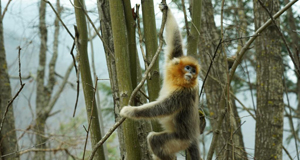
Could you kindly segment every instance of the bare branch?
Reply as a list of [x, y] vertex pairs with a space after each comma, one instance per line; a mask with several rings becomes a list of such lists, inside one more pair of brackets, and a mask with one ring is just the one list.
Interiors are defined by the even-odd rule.
[[207, 78], [211, 69], [215, 58], [218, 50], [222, 42], [222, 38], [221, 40], [220, 38], [219, 43], [216, 49], [211, 61], [207, 72], [206, 73], [205, 77], [203, 81], [203, 86], [202, 84], [201, 90], [199, 96], [200, 97], [201, 97], [205, 84]]
[[6, 109], [4, 113], [3, 117], [1, 121], [0, 128], [0, 134], [7, 114], [9, 108], [17, 97], [18, 97], [19, 94], [22, 90], [25, 85], [25, 84], [22, 83], [21, 76], [21, 68], [20, 70], [21, 65], [20, 58], [20, 53], [21, 49], [22, 48], [18, 47], [18, 51], [19, 65], [19, 74], [20, 84], [21, 86], [17, 93], [15, 95], [12, 99], [12, 100], [9, 101], [6, 107]]
[[[90, 116], [88, 128], [87, 131], [85, 128], [86, 132], [86, 138], [84, 148], [83, 154], [83, 158], [81, 159], [84, 159], [85, 155], [86, 148], [88, 140], [88, 137], [92, 121], [93, 115], [91, 114]], [[95, 100], [95, 95], [97, 91], [97, 85], [98, 77], [95, 77], [95, 87], [93, 88], [94, 92], [93, 100], [92, 103], [92, 107], [91, 112], [92, 114], [95, 106], [95, 104], [94, 106]]]
[[[80, 59], [79, 61], [80, 56], [80, 52], [79, 47], [80, 49], [80, 43], [78, 42], [79, 36], [79, 34], [76, 26], [74, 26], [75, 34], [75, 39], [73, 45], [71, 53], [73, 53], [72, 51], [73, 51], [75, 44], [77, 47], [76, 46], [77, 52], [77, 57], [78, 67], [76, 71], [76, 75], [77, 79], [76, 84], [77, 82], [77, 92], [75, 104], [74, 108], [73, 117], [75, 117], [75, 115], [78, 103], [79, 95], [79, 87], [80, 81], [79, 83], [80, 77], [79, 79], [80, 75]], [[73, 58], [73, 62], [76, 67], [76, 61], [73, 54], [72, 54]]]
[[[8, 8], [8, 7], [12, 0], [9, 0], [7, 3], [7, 4], [3, 11], [2, 15], [2, 19], [3, 19], [6, 12]], [[0, 5], [1, 7], [1, 3]], [[1, 13], [0, 12], [0, 14], [1, 14]]]
[[143, 46], [142, 47], [143, 41], [143, 37], [141, 31], [140, 22], [139, 13], [138, 15], [140, 6], [138, 3], [136, 6], [136, 11], [137, 15], [136, 16], [137, 22], [137, 26], [139, 38], [139, 42], [140, 48], [143, 58], [145, 66], [145, 71], [148, 67], [148, 63], [149, 63], [147, 60], [145, 52]]
[[69, 34], [72, 38], [72, 39], [76, 39], [75, 38], [66, 26], [60, 17], [60, 16], [57, 11], [56, 11], [51, 3], [52, 2], [47, 1], [49, 0], [43, 0], [47, 3], [48, 3], [56, 15], [57, 17], [60, 21]]
[[68, 81], [68, 79], [72, 70], [73, 66], [73, 64], [71, 63], [68, 68], [63, 79], [63, 81], [61, 85], [60, 85], [58, 90], [54, 95], [50, 102], [48, 104], [46, 108], [45, 109], [49, 114], [50, 112], [54, 106], [57, 100], [60, 96], [64, 88]]
[[182, 8], [184, 15], [185, 24], [187, 36], [189, 36], [190, 32], [189, 34], [189, 29], [187, 17], [186, 11], [185, 4], [184, 0], [180, 0], [182, 1]]

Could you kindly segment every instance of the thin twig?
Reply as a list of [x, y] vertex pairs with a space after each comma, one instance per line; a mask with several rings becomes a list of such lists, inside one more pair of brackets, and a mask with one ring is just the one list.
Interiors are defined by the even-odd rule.
[[139, 38], [139, 44], [142, 55], [144, 61], [145, 67], [145, 71], [148, 67], [148, 63], [149, 63], [147, 60], [143, 46], [142, 47], [143, 42], [143, 38], [140, 25], [141, 21], [140, 23], [139, 13], [138, 15], [140, 6], [139, 4], [136, 5], [136, 9], [137, 17], [136, 15], [137, 22], [137, 26]]
[[0, 130], [0, 134], [2, 130], [2, 129], [6, 116], [8, 112], [8, 110], [11, 105], [18, 96], [19, 94], [22, 90], [25, 85], [25, 84], [22, 83], [21, 76], [21, 68], [20, 70], [21, 65], [20, 54], [21, 49], [22, 48], [18, 47], [18, 51], [19, 65], [19, 75], [20, 83], [21, 87], [20, 88], [13, 98], [11, 98], [13, 99], [9, 101], [6, 107], [6, 109], [4, 113], [3, 117], [1, 121]]
[[[75, 104], [73, 113], [73, 117], [75, 117], [75, 115], [78, 103], [79, 95], [80, 77], [79, 79], [80, 75], [80, 59], [79, 61], [80, 56], [80, 52], [79, 47], [80, 49], [80, 43], [78, 42], [79, 40], [79, 34], [76, 26], [74, 26], [75, 34], [75, 39], [73, 45], [71, 52], [72, 53], [73, 53], [72, 50], [73, 51], [75, 44], [77, 47], [76, 46], [77, 52], [77, 56], [78, 68], [75, 67], [76, 70], [76, 75], [77, 79], [76, 84], [77, 82], [77, 92]], [[73, 54], [72, 54], [73, 58], [74, 67], [75, 65], [76, 67], [76, 61]]]
[[53, 10], [57, 17], [64, 27], [73, 40], [75, 39], [75, 38], [69, 30], [64, 23], [55, 9], [51, 3], [52, 2], [47, 1], [49, 0], [44, 0], [45, 2], [49, 4], [52, 10]]
[[20, 56], [21, 52], [21, 48], [19, 45], [18, 50], [18, 54], [19, 68], [19, 75], [20, 85], [24, 84], [22, 82], [21, 69], [21, 63]]
[[256, 106], [254, 101], [254, 97], [253, 93], [252, 86], [249, 73], [248, 66], [246, 61], [244, 61], [245, 65], [245, 70], [247, 71], [245, 71], [247, 75], [247, 78], [249, 82], [248, 84], [249, 84], [250, 91], [251, 95], [252, 103], [254, 111], [256, 112]]
[[[286, 148], [282, 145], [282, 147], [283, 149], [290, 159], [290, 160], [294, 160], [293, 159]], [[298, 152], [297, 153], [298, 155]]]
[[73, 66], [72, 62], [67, 69], [61, 85], [60, 84], [59, 88], [53, 96], [45, 109], [49, 114], [50, 112], [54, 106], [61, 94], [65, 86], [68, 82], [68, 79], [72, 70]]
[[86, 148], [88, 140], [88, 137], [92, 121], [93, 115], [93, 113], [92, 115], [94, 109], [95, 95], [97, 91], [97, 85], [98, 77], [95, 77], [95, 87], [93, 88], [94, 92], [93, 95], [94, 93], [93, 97], [92, 104], [91, 114], [89, 119], [89, 123], [88, 127], [86, 131], [86, 138], [84, 148], [83, 154], [83, 158], [82, 159], [84, 160]]
[[[237, 132], [246, 121], [245, 121], [239, 125], [235, 130], [236, 131], [234, 131], [232, 136]], [[219, 156], [218, 156], [223, 150], [227, 144], [224, 144], [221, 150], [217, 153], [216, 158], [217, 160]], [[234, 145], [233, 144], [233, 146], [234, 146]]]
[[[8, 8], [8, 7], [12, 0], [9, 0], [7, 3], [7, 4], [3, 11], [2, 16], [2, 21], [3, 19], [5, 14]], [[1, 7], [1, 3], [0, 5]], [[1, 14], [1, 13], [0, 12], [0, 14]]]
[[74, 57], [73, 51], [75, 47], [75, 38], [74, 41], [72, 45], [72, 47], [70, 53], [72, 57], [75, 70], [76, 74], [78, 71], [78, 69], [77, 68], [75, 56]]
[[297, 155], [297, 159], [299, 160], [299, 157], [298, 150], [299, 152], [298, 148], [297, 139], [296, 141], [297, 134], [294, 127], [292, 117], [291, 118], [292, 113], [290, 104], [288, 95], [286, 83], [286, 79], [284, 75], [283, 78], [283, 82], [286, 96], [288, 105], [289, 111], [290, 112], [288, 117], [290, 126], [292, 131], [292, 133], [294, 137], [295, 146]]
[[[137, 86], [132, 93], [128, 104], [132, 104], [131, 103], [137, 92], [142, 86], [146, 80], [147, 78], [147, 76], [154, 64], [158, 56], [162, 49], [163, 43], [163, 31], [165, 26], [166, 20], [166, 10], [164, 10], [163, 13], [163, 17], [161, 25], [161, 28], [159, 33], [159, 37], [160, 41], [159, 42], [159, 46], [148, 68], [145, 72], [143, 77], [141, 81]], [[90, 157], [89, 160], [92, 160], [95, 154], [97, 149], [106, 141], [115, 130], [118, 127], [127, 119], [125, 118], [121, 118], [119, 121], [114, 124], [98, 143], [94, 146]], [[161, 0], [164, 1], [161, 3], [165, 3], [165, 0]]]
[[[187, 17], [186, 11], [185, 4], [184, 0], [180, 0], [182, 1], [182, 8], [184, 15], [185, 24], [187, 36], [189, 36], [190, 33], [189, 32], [188, 22]], [[195, 28], [197, 29], [196, 26]]]
[[206, 75], [203, 81], [203, 82], [200, 93], [199, 97], [201, 97], [205, 84], [207, 78], [211, 69], [215, 58], [217, 54], [217, 52], [222, 42], [222, 38], [221, 40], [220, 38], [219, 43], [216, 49], [211, 61], [207, 72], [206, 71]]

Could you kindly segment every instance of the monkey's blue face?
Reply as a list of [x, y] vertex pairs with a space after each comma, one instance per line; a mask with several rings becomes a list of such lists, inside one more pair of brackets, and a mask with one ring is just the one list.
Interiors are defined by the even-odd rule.
[[196, 69], [193, 67], [189, 65], [187, 65], [187, 67], [186, 65], [184, 69], [186, 69], [184, 70], [192, 74], [193, 75], [197, 74], [196, 73]]
[[184, 78], [189, 81], [193, 78], [194, 75], [195, 77], [196, 71], [196, 70], [193, 66], [187, 65], [184, 67], [184, 71], [187, 73], [184, 74]]

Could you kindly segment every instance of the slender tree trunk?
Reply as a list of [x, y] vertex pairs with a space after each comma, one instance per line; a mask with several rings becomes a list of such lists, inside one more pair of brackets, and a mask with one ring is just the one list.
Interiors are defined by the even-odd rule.
[[[46, 148], [46, 143], [47, 139], [44, 137], [45, 129], [45, 124], [47, 117], [47, 116], [45, 112], [45, 107], [49, 101], [50, 97], [49, 92], [44, 86], [45, 71], [46, 63], [47, 40], [47, 29], [45, 20], [46, 18], [46, 2], [42, 0], [40, 1], [39, 12], [39, 21], [40, 43], [39, 64], [39, 66], [37, 72], [37, 86], [36, 95], [37, 93], [36, 100], [36, 123], [34, 127], [35, 131], [37, 132], [36, 137], [35, 146], [38, 148]], [[39, 160], [45, 159], [45, 152], [36, 152], [34, 158], [35, 159], [41, 159]]]
[[[101, 103], [100, 96], [100, 92], [98, 88], [96, 88], [96, 93], [95, 95], [96, 99], [96, 103], [98, 107], [99, 123], [100, 125], [101, 135], [103, 135], [105, 134], [104, 129], [104, 122], [102, 114]], [[92, 39], [91, 39], [92, 37], [91, 32], [92, 34], [92, 29], [89, 24], [88, 26], [89, 38], [90, 40], [91, 38], [90, 43], [91, 57], [92, 61], [91, 63], [94, 80], [95, 78], [96, 80], [97, 76], [95, 63], [94, 44]], [[105, 159], [108, 159], [108, 152], [107, 147], [105, 142], [103, 145], [103, 147]], [[98, 82], [99, 81], [95, 82], [98, 83]]]
[[[282, 159], [282, 147], [283, 125], [283, 111], [284, 107], [283, 98], [283, 85], [282, 81], [283, 71], [283, 60], [281, 54], [281, 39], [273, 23], [256, 39], [255, 46], [257, 58], [257, 102], [255, 146], [255, 159], [267, 159], [276, 160]], [[266, 11], [262, 7], [258, 1], [253, 1], [254, 5], [254, 13], [255, 29], [259, 28], [266, 21], [270, 18]], [[279, 10], [279, 0], [264, 0], [263, 3], [268, 9], [272, 15]], [[277, 25], [279, 25], [279, 21], [277, 20]]]
[[[46, 3], [42, 0], [40, 4], [40, 22], [39, 26], [41, 43], [39, 57], [39, 67], [37, 71], [37, 85], [36, 108], [36, 123], [34, 128], [37, 133], [36, 136], [36, 148], [46, 148], [46, 144], [47, 138], [44, 137], [46, 121], [57, 99], [58, 95], [54, 96], [54, 98], [50, 101], [54, 86], [56, 82], [55, 75], [55, 68], [58, 55], [59, 35], [59, 20], [56, 16], [54, 23], [55, 29], [54, 33], [53, 50], [53, 54], [50, 61], [49, 66], [48, 65], [49, 71], [48, 76], [45, 76], [46, 61], [47, 43], [47, 29], [45, 20], [46, 12]], [[45, 152], [36, 152], [34, 158], [35, 159], [45, 159]], [[61, 13], [60, 2], [61, 1], [57, 0], [56, 6], [58, 15]], [[47, 83], [45, 86], [45, 78], [48, 77]], [[60, 92], [56, 94], [60, 94]]]
[[[113, 97], [115, 115], [115, 119], [117, 122], [120, 118], [119, 114], [120, 108], [120, 103], [118, 83], [117, 79], [116, 62], [114, 56], [114, 45], [112, 33], [111, 19], [110, 15], [109, 4], [109, 0], [98, 0], [97, 3], [101, 26], [101, 33], [105, 43], [109, 46], [109, 51], [107, 48], [103, 48], [105, 49], [105, 54], [107, 65], [112, 93]], [[117, 130], [121, 157], [126, 154], [126, 150], [125, 146], [123, 129], [122, 125], [120, 126], [119, 126]]]
[[[3, 123], [2, 129], [0, 132], [0, 156], [4, 156], [3, 158], [0, 157], [0, 159], [11, 160], [15, 159], [19, 159], [19, 157], [14, 155], [15, 154], [6, 156], [4, 155], [6, 155], [12, 153], [18, 150], [17, 137], [16, 139], [15, 125], [14, 112], [13, 107], [11, 104], [7, 113], [5, 121]], [[2, 14], [1, 7], [1, 0], [0, 1], [0, 65], [0, 118], [0, 124], [3, 117], [8, 103], [11, 99], [11, 89], [8, 72], [7, 71], [7, 66], [5, 49], [4, 45], [3, 24]]]
[[[137, 85], [138, 81], [138, 74], [141, 75], [140, 65], [137, 53], [136, 42], [136, 25], [132, 12], [130, 1], [126, 1], [128, 2], [124, 2], [125, 14], [127, 31], [128, 35], [128, 42], [130, 65], [131, 78], [132, 82], [132, 86], [134, 89]], [[140, 145], [141, 153], [141, 159], [144, 160], [150, 160], [152, 159], [148, 149], [147, 141], [147, 137], [148, 133], [152, 130], [151, 123], [150, 123], [146, 120], [139, 120], [141, 121], [136, 121], [136, 127], [138, 139]], [[141, 97], [140, 99], [141, 94], [137, 95], [136, 95], [133, 106], [134, 105], [136, 106], [141, 103], [140, 102]], [[157, 87], [159, 88], [158, 84]]]
[[[141, 3], [142, 5], [143, 23], [145, 40], [146, 52], [147, 64], [149, 65], [153, 58], [158, 47], [155, 16], [153, 0], [142, 0]], [[149, 101], [153, 101], [156, 100], [159, 94], [160, 88], [160, 82], [159, 63], [159, 59], [157, 59], [155, 63], [150, 72], [150, 77], [148, 77], [147, 82], [148, 91], [149, 97]], [[162, 129], [161, 128], [160, 124], [156, 121], [152, 121], [152, 126], [154, 131], [159, 131]]]
[[[136, 130], [137, 130], [139, 142], [141, 148], [141, 152], [142, 156], [141, 155], [142, 160], [152, 160], [152, 157], [150, 152], [149, 151], [149, 150], [146, 138], [147, 138], [148, 134], [152, 129], [152, 126], [150, 121], [146, 120], [139, 120], [138, 123]], [[139, 91], [136, 97], [136, 105], [139, 106], [145, 104], [143, 103], [147, 103], [147, 98], [140, 92]], [[137, 80], [139, 83], [142, 79], [142, 72], [141, 68], [140, 63], [141, 62], [137, 61], [137, 68], [136, 66], [137, 72]], [[142, 87], [141, 90], [142, 91], [145, 93], [145, 87]], [[135, 56], [138, 58], [138, 55]]]
[[188, 36], [188, 41], [187, 54], [190, 55], [194, 56], [198, 55], [197, 52], [197, 45], [199, 41], [200, 32], [201, 20], [201, 19], [202, 1], [203, 0], [192, 0], [194, 1], [190, 1], [191, 14], [192, 18], [192, 22], [190, 34]]
[[[129, 105], [128, 103], [130, 96], [132, 92], [132, 84], [130, 74], [130, 66], [129, 62], [130, 62], [129, 56], [128, 43], [126, 24], [124, 12], [124, 6], [122, 0], [110, 0], [110, 11], [112, 28], [114, 45], [117, 75], [119, 92], [120, 102], [120, 106], [125, 106]], [[122, 125], [124, 133], [125, 142], [126, 150], [126, 159], [131, 160], [136, 160], [141, 159], [141, 152], [138, 140], [137, 139], [136, 124], [133, 120], [127, 119]]]
[[[90, 136], [92, 148], [96, 145], [97, 142], [101, 140], [102, 137], [101, 134], [100, 126], [98, 116], [99, 118], [96, 104], [92, 78], [91, 76], [91, 72], [89, 62], [87, 48], [87, 42], [88, 38], [86, 18], [84, 13], [83, 8], [85, 8], [85, 4], [83, 0], [74, 0], [75, 10], [76, 22], [78, 29], [79, 37], [77, 45], [77, 50], [79, 51], [79, 55], [80, 71], [83, 89], [86, 107], [87, 113], [87, 117], [89, 121], [90, 129]], [[95, 159], [100, 160], [105, 160], [104, 151], [102, 145], [98, 150], [95, 156]]]
[[[216, 148], [214, 148], [216, 155], [219, 159], [221, 157], [229, 159], [242, 160], [247, 159], [240, 128], [238, 128], [240, 121], [233, 101], [229, 100], [227, 111], [224, 120], [223, 120], [219, 138], [218, 137]], [[210, 122], [215, 133], [218, 125], [218, 119], [221, 115], [222, 107], [221, 99], [224, 97], [225, 83], [227, 81], [226, 70], [227, 68], [224, 67], [225, 57], [221, 55], [221, 51], [218, 50], [208, 77], [205, 83], [204, 89], [206, 94], [207, 104], [209, 110], [209, 114], [211, 118]], [[213, 8], [211, 0], [203, 0], [202, 3], [201, 29], [200, 27], [201, 34], [199, 42], [199, 48], [201, 64], [203, 70], [202, 77], [205, 75], [211, 62], [216, 49], [220, 38], [214, 21]], [[241, 134], [235, 134], [233, 135], [231, 134], [236, 131]]]

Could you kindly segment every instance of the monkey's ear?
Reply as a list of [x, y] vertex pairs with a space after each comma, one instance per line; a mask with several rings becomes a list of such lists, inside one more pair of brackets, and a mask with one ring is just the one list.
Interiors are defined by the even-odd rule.
[[159, 6], [160, 10], [163, 11], [166, 9], [167, 11], [168, 7], [165, 3], [160, 3]]
[[174, 58], [171, 60], [172, 64], [177, 65], [180, 63], [180, 59], [178, 58]]

